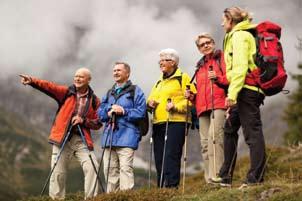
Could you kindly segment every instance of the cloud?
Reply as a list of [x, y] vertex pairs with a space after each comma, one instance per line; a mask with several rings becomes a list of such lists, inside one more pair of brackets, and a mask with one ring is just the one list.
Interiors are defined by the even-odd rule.
[[224, 32], [220, 26], [222, 12], [225, 7], [236, 5], [246, 7], [255, 13], [255, 22], [263, 20], [267, 18], [281, 24], [283, 28], [282, 40], [284, 47], [286, 63], [289, 71], [295, 72], [299, 54], [295, 48], [297, 42], [296, 37], [302, 35], [300, 19], [301, 7], [299, 0], [287, 2], [285, 7], [281, 0], [258, 1], [239, 1], [223, 2], [216, 0], [205, 2], [195, 0], [189, 1], [173, 0], [161, 1], [157, 0], [149, 1], [145, 0], [125, 1], [113, 0], [109, 1], [87, 0], [54, 0], [50, 1], [30, 0], [25, 1], [19, 0], [2, 0], [0, 4], [1, 19], [0, 34], [0, 64], [3, 76], [9, 76], [22, 72], [49, 79], [69, 83], [73, 73], [79, 66], [86, 66], [92, 69], [93, 75], [93, 84], [98, 94], [103, 94], [112, 83], [111, 74], [112, 64], [116, 61], [127, 61], [133, 69], [131, 79], [145, 90], [147, 94], [159, 75], [158, 62], [158, 52], [162, 49], [170, 47], [176, 49], [180, 54], [180, 66], [192, 76], [194, 68], [193, 67], [200, 56], [194, 44], [194, 39], [197, 34], [204, 31], [211, 32], [215, 37], [220, 48]]

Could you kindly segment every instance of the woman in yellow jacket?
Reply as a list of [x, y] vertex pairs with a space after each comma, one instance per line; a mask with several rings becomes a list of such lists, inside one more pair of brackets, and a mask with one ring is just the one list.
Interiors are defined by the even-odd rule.
[[[191, 107], [191, 103], [185, 98], [186, 86], [190, 85], [190, 90], [196, 93], [194, 85], [190, 84], [190, 77], [186, 73], [182, 73], [178, 67], [179, 59], [178, 53], [173, 49], [165, 49], [160, 52], [160, 59], [159, 63], [162, 74], [159, 80], [155, 83], [147, 100], [148, 108], [153, 111], [153, 130], [154, 150], [155, 162], [157, 173], [157, 183], [158, 187], [178, 187], [180, 179], [180, 173], [182, 150], [185, 138], [186, 120], [190, 123], [191, 119], [187, 117], [187, 112], [191, 111], [187, 109]], [[166, 127], [167, 129], [167, 137], [164, 164], [163, 163], [163, 156], [165, 139]], [[163, 174], [161, 180], [162, 166], [163, 165]], [[167, 101], [171, 98], [171, 102]]]
[[228, 121], [226, 121], [224, 141], [224, 146], [225, 160], [220, 172], [220, 177], [222, 178], [221, 185], [226, 186], [230, 186], [232, 181], [232, 176], [236, 160], [238, 136], [237, 132], [241, 124], [242, 127], [244, 138], [250, 150], [250, 168], [247, 174], [246, 179], [242, 186], [245, 187], [249, 185], [263, 182], [263, 178], [265, 166], [265, 146], [260, 113], [260, 106], [263, 102], [265, 96], [261, 89], [255, 86], [246, 85], [245, 81], [246, 77], [249, 72], [256, 68], [254, 57], [256, 53], [256, 48], [255, 39], [251, 33], [256, 25], [250, 23], [252, 19], [249, 13], [245, 10], [238, 7], [232, 7], [224, 10], [222, 25], [226, 33], [224, 40], [224, 56], [226, 64], [226, 74], [229, 81], [229, 86], [226, 101], [226, 105], [230, 111], [230, 116]]

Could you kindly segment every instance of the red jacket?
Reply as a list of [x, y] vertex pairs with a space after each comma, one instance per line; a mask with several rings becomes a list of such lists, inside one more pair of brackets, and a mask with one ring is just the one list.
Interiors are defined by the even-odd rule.
[[225, 104], [226, 93], [228, 82], [226, 76], [226, 71], [224, 59], [223, 52], [217, 49], [213, 54], [207, 55], [202, 58], [197, 65], [198, 68], [196, 74], [197, 92], [195, 100], [195, 104], [198, 117], [204, 112], [208, 111], [212, 109], [211, 83], [211, 80], [208, 79], [208, 72], [211, 65], [213, 71], [215, 71], [217, 78], [214, 82], [213, 87], [214, 109], [226, 109]]
[[[61, 85], [56, 84], [45, 80], [41, 80], [36, 78], [32, 78], [31, 86], [43, 92], [57, 101], [59, 107], [50, 133], [49, 140], [50, 143], [55, 144], [59, 146], [62, 144], [66, 134], [74, 111], [76, 106], [76, 89], [73, 85], [69, 87]], [[89, 149], [93, 151], [93, 143], [91, 137], [90, 129], [99, 129], [102, 125], [98, 118], [97, 111], [100, 104], [100, 100], [95, 96], [91, 88], [89, 87], [87, 106], [88, 108], [87, 112], [83, 115], [84, 123], [81, 127], [83, 132]]]

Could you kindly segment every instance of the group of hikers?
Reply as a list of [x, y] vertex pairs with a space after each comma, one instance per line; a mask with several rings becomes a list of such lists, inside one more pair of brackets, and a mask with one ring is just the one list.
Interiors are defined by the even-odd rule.
[[[59, 106], [49, 137], [49, 141], [52, 145], [51, 172], [49, 180], [49, 196], [54, 199], [63, 199], [65, 195], [65, 184], [68, 159], [74, 156], [80, 163], [83, 169], [85, 180], [84, 190], [86, 199], [97, 195], [99, 188], [103, 188], [98, 175], [101, 165], [105, 176], [107, 193], [134, 188], [133, 157], [141, 138], [138, 122], [145, 117], [147, 110], [152, 116], [152, 135], [154, 155], [158, 187], [177, 188], [180, 182], [181, 159], [186, 138], [186, 132], [191, 121], [190, 108], [194, 106], [198, 117], [201, 148], [201, 153], [204, 164], [204, 179], [209, 185], [214, 183], [229, 187], [232, 185], [232, 178], [237, 156], [238, 130], [242, 126], [243, 135], [250, 152], [250, 168], [241, 187], [262, 183], [265, 170], [265, 146], [259, 107], [263, 102], [265, 95], [261, 88], [246, 83], [246, 77], [249, 72], [256, 68], [254, 57], [256, 53], [256, 45], [254, 36], [247, 30], [255, 27], [248, 11], [238, 7], [231, 7], [224, 10], [222, 20], [222, 26], [226, 33], [224, 38], [223, 51], [215, 48], [215, 42], [212, 36], [207, 33], [198, 35], [195, 41], [198, 50], [203, 56], [197, 63], [196, 70], [192, 80], [188, 74], [181, 71], [178, 66], [180, 58], [176, 50], [170, 48], [161, 50], [159, 54], [160, 79], [156, 81], [147, 99], [141, 88], [130, 81], [130, 66], [125, 62], [116, 62], [113, 67], [113, 78], [115, 83], [100, 100], [89, 86], [92, 77], [89, 68], [79, 68], [75, 73], [73, 85], [69, 87], [60, 85], [26, 75], [21, 75], [21, 82], [25, 85], [29, 85], [43, 92], [57, 101]], [[104, 129], [101, 141], [101, 145], [104, 150], [99, 164], [93, 151], [93, 143], [90, 131], [100, 129], [104, 123]]]

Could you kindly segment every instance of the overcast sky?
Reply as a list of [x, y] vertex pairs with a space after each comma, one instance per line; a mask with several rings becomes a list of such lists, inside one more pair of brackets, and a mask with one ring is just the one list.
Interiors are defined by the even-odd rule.
[[159, 76], [158, 59], [158, 52], [165, 48], [174, 48], [180, 53], [180, 68], [192, 76], [196, 61], [201, 58], [194, 44], [195, 36], [202, 32], [209, 32], [213, 34], [217, 42], [217, 47], [221, 47], [224, 32], [221, 26], [221, 18], [224, 8], [236, 5], [246, 8], [254, 13], [254, 22], [270, 19], [282, 26], [282, 41], [284, 48], [287, 71], [296, 72], [299, 54], [295, 47], [298, 43], [297, 36], [302, 37], [302, 0], [262, 0], [228, 1], [213, 0], [209, 1], [191, 0], [102, 0], [0, 0], [0, 60], [1, 72], [0, 79], [20, 73], [24, 73], [64, 83], [71, 83], [74, 71], [81, 66], [88, 66], [93, 72], [92, 85], [99, 96], [105, 93], [107, 88], [113, 84], [111, 77], [112, 65], [115, 61], [126, 61], [131, 65], [132, 69], [131, 79], [143, 88], [147, 95]]

